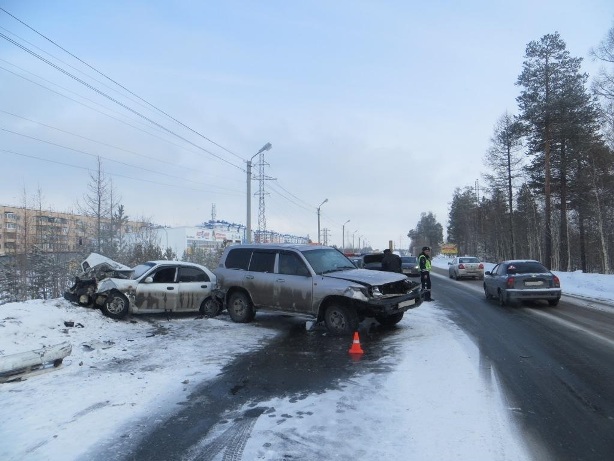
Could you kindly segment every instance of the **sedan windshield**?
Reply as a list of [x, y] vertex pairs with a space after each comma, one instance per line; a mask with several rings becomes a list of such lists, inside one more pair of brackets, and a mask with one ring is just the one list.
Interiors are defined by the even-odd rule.
[[137, 279], [152, 268], [156, 264], [152, 262], [148, 262], [146, 263], [140, 264], [134, 267], [131, 279]]
[[356, 269], [356, 267], [347, 257], [337, 250], [330, 248], [307, 250], [302, 252], [309, 263], [317, 274], [322, 274], [336, 271], [352, 269]]

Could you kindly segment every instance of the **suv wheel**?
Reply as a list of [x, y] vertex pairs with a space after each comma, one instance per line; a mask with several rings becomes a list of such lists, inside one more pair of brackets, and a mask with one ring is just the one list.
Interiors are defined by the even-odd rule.
[[332, 333], [338, 335], [348, 335], [357, 330], [359, 322], [358, 314], [355, 310], [339, 304], [331, 304], [326, 308], [325, 317], [325, 322], [328, 330]]
[[126, 316], [128, 312], [129, 308], [129, 302], [127, 298], [122, 294], [118, 292], [110, 294], [105, 302], [102, 307], [103, 313], [109, 317], [118, 319]]
[[239, 292], [235, 292], [229, 297], [227, 308], [228, 313], [233, 321], [239, 323], [249, 323], [254, 319], [255, 313], [251, 302], [249, 298], [245, 293]]

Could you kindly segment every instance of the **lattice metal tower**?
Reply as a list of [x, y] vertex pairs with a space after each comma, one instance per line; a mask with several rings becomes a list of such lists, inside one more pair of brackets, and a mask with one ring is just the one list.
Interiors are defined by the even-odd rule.
[[259, 176], [256, 178], [259, 182], [259, 187], [258, 191], [259, 199], [258, 224], [259, 243], [266, 243], [268, 240], [266, 234], [266, 225], [265, 202], [265, 195], [269, 195], [265, 190], [264, 183], [265, 181], [275, 179], [265, 175], [264, 170], [265, 166], [269, 164], [264, 161], [264, 152], [259, 153]]

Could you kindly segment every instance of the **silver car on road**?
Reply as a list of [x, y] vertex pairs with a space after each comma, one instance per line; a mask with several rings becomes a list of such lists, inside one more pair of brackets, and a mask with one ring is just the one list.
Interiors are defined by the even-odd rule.
[[477, 257], [467, 256], [460, 257], [455, 257], [452, 261], [448, 263], [449, 267], [449, 277], [458, 280], [464, 278], [472, 278], [480, 280], [484, 279], [484, 265]]
[[496, 298], [500, 305], [507, 305], [516, 304], [522, 301], [546, 300], [550, 306], [557, 306], [561, 296], [561, 288], [559, 278], [539, 262], [535, 260], [508, 260], [498, 264], [490, 271], [485, 272], [483, 286], [486, 299]]

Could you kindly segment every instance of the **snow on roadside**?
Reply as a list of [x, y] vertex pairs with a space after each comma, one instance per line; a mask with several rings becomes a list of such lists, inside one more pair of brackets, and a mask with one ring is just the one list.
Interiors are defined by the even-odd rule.
[[[24, 381], [0, 384], [0, 404], [3, 416], [0, 420], [0, 460], [67, 460], [76, 458], [101, 439], [111, 436], [126, 422], [154, 412], [161, 418], [173, 409], [178, 399], [186, 398], [197, 384], [216, 375], [236, 354], [257, 348], [276, 333], [254, 325], [231, 324], [223, 320], [174, 316], [169, 320], [162, 316], [133, 317], [131, 321], [116, 321], [102, 315], [101, 311], [75, 306], [61, 299], [48, 301], [38, 300], [0, 305], [0, 356], [23, 352], [69, 341], [72, 345], [72, 354], [65, 358], [62, 366]], [[67, 327], [63, 322], [74, 322], [74, 327]], [[133, 427], [135, 434], [141, 428]]]
[[[396, 355], [382, 358], [382, 365], [394, 368], [390, 372], [359, 375], [342, 384], [343, 390], [330, 390], [317, 395], [273, 399], [267, 402], [258, 402], [258, 408], [265, 410], [255, 421], [241, 459], [257, 460], [300, 459], [353, 461], [357, 459], [389, 460], [468, 459], [476, 461], [520, 461], [530, 459], [511, 419], [511, 413], [504, 401], [492, 368], [469, 338], [456, 327], [437, 306], [437, 302], [416, 308], [400, 325], [411, 322], [411, 328], [406, 326], [394, 339], [401, 346]], [[184, 457], [182, 461], [201, 459], [215, 445], [215, 438], [223, 435], [230, 425], [252, 409], [255, 404], [249, 403], [227, 415], [207, 436]]]

